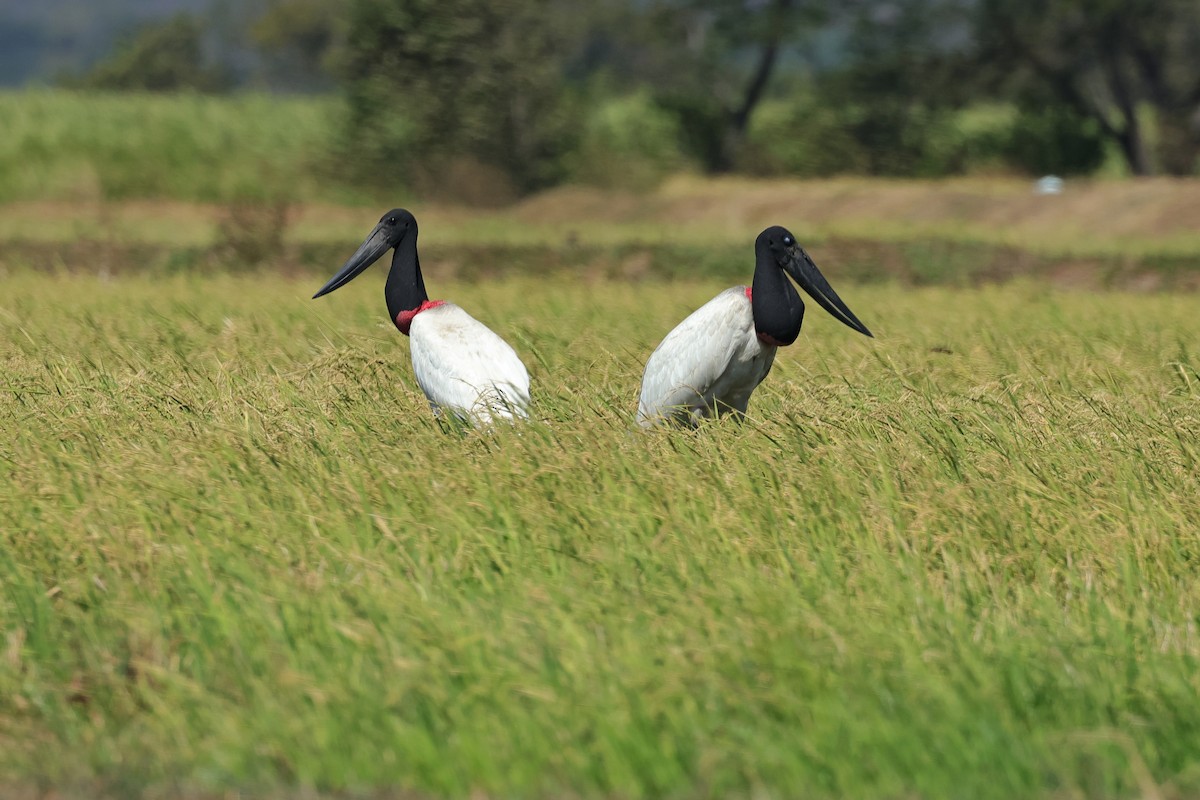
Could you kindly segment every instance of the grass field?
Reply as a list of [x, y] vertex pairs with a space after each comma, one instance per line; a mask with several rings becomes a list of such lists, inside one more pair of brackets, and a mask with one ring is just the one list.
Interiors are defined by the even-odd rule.
[[124, 199], [171, 198], [211, 202], [217, 201], [345, 197], [345, 187], [318, 177], [335, 129], [336, 99], [282, 98], [251, 94], [228, 97], [193, 95], [130, 95], [43, 90], [39, 91], [0, 91], [0, 116], [6, 128], [0, 140], [0, 202], [52, 199], [77, 203]]
[[[490, 433], [442, 431], [413, 381], [404, 340], [384, 319], [381, 268], [321, 302], [309, 301], [382, 210], [330, 176], [322, 161], [336, 108], [323, 99], [132, 97], [0, 92], [0, 279], [0, 795], [19, 797], [427, 797], [1200, 798], [1200, 319], [1193, 290], [1200, 288], [1200, 182], [1069, 181], [1061, 197], [1034, 197], [1027, 180], [970, 178], [946, 182], [673, 180], [651, 191], [562, 188], [499, 210], [442, 206], [396, 193], [422, 220], [422, 257], [432, 294], [458, 301], [513, 343], [534, 374], [534, 423]], [[748, 279], [752, 236], [772, 222], [791, 226], [877, 339], [860, 338], [812, 306], [800, 344], [782, 352], [745, 425], [717, 424], [692, 434], [633, 430], [640, 367], [660, 337], [719, 289]]]
[[1031, 281], [974, 290], [851, 284], [822, 261], [837, 289], [879, 338], [857, 337], [814, 307], [798, 346], [783, 351], [744, 425], [717, 424], [690, 435], [631, 430], [640, 366], [660, 336], [726, 283], [507, 278], [474, 284], [429, 281], [435, 296], [453, 297], [511, 341], [534, 373], [537, 422], [518, 430], [447, 435], [435, 424], [410, 374], [404, 340], [383, 319], [380, 270], [319, 303], [306, 299], [327, 275], [94, 278], [9, 270], [0, 310], [0, 787], [70, 797], [286, 795], [393, 790], [404, 796], [747, 797], [1200, 797], [1200, 321], [1193, 296], [1047, 292]]

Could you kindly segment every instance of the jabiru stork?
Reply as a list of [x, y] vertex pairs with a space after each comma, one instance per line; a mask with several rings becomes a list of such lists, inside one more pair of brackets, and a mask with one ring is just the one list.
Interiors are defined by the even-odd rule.
[[872, 334], [836, 294], [807, 253], [786, 228], [775, 226], [764, 229], [755, 242], [756, 263], [752, 285], [729, 288], [695, 311], [668, 334], [649, 357], [643, 375], [637, 419], [640, 425], [648, 428], [666, 420], [694, 428], [702, 418], [732, 413], [739, 419], [745, 415], [752, 392], [769, 373], [778, 348], [792, 344], [800, 333], [805, 305], [787, 276], [795, 280], [815, 301], [841, 322], [870, 338]]
[[418, 225], [413, 213], [399, 207], [384, 214], [363, 243], [336, 274], [313, 296], [314, 300], [347, 284], [380, 258], [389, 248], [394, 251], [384, 293], [389, 316], [401, 333], [410, 337], [410, 354], [414, 376], [437, 416], [445, 410], [477, 426], [490, 424], [493, 419], [527, 418], [531, 381], [522, 361], [508, 343], [457, 305], [441, 300], [430, 300], [423, 282], [417, 249]]

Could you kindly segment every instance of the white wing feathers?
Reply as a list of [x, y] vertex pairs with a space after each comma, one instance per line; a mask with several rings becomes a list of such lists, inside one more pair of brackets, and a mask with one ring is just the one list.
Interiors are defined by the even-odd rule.
[[769, 371], [777, 348], [761, 344], [755, 332], [751, 304], [742, 286], [726, 290], [690, 315], [666, 336], [648, 359], [643, 378], [638, 414], [639, 424], [648, 427], [665, 418], [675, 418], [694, 425], [696, 416], [707, 416], [715, 408], [718, 414], [731, 409], [744, 414], [751, 393]]
[[527, 370], [511, 346], [483, 324], [451, 302], [421, 312], [413, 319], [410, 331], [410, 352], [415, 378], [436, 412], [444, 408], [473, 423], [487, 425], [495, 417], [509, 419], [516, 417], [526, 418], [530, 396], [530, 380]]

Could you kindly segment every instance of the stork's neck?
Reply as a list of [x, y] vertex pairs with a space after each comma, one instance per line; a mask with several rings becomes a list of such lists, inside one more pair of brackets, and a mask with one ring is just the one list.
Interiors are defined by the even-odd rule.
[[804, 313], [804, 305], [797, 291], [783, 270], [778, 265], [767, 244], [761, 242], [756, 248], [756, 265], [752, 285], [751, 301], [754, 324], [758, 338], [765, 343], [777, 346], [791, 345], [799, 335]]
[[403, 312], [414, 312], [429, 300], [423, 281], [416, 245], [416, 231], [414, 230], [400, 241], [395, 248], [389, 273], [385, 287], [385, 297], [390, 317], [395, 324], [400, 325], [399, 318]]

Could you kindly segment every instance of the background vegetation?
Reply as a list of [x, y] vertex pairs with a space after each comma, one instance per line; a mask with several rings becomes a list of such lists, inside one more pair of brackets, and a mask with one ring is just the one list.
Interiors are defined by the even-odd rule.
[[[131, 96], [115, 93], [32, 90], [20, 92], [0, 92], [0, 113], [6, 121], [6, 134], [0, 141], [0, 202], [42, 199], [92, 201], [167, 198], [212, 202], [240, 200], [312, 200], [328, 160], [327, 149], [334, 127], [335, 99], [287, 98], [241, 93], [227, 98], [195, 94], [142, 94]], [[326, 180], [321, 189], [336, 192], [341, 183]]]
[[980, 173], [1091, 174], [1101, 169], [1137, 174], [1194, 175], [1200, 150], [1200, 87], [1200, 14], [1191, 0], [1060, 0], [1047, 4], [974, 0], [864, 0], [848, 4], [813, 0], [609, 0], [581, 5], [569, 0], [431, 1], [419, 0], [281, 0], [204, 6], [197, 0], [193, 10], [130, 30], [110, 54], [77, 73], [60, 73], [61, 84], [104, 89], [215, 92], [239, 87], [338, 92], [345, 106], [324, 133], [323, 146], [347, 181], [493, 205], [547, 186], [584, 180], [639, 186], [678, 169], [810, 177], [850, 174], [927, 177]]

